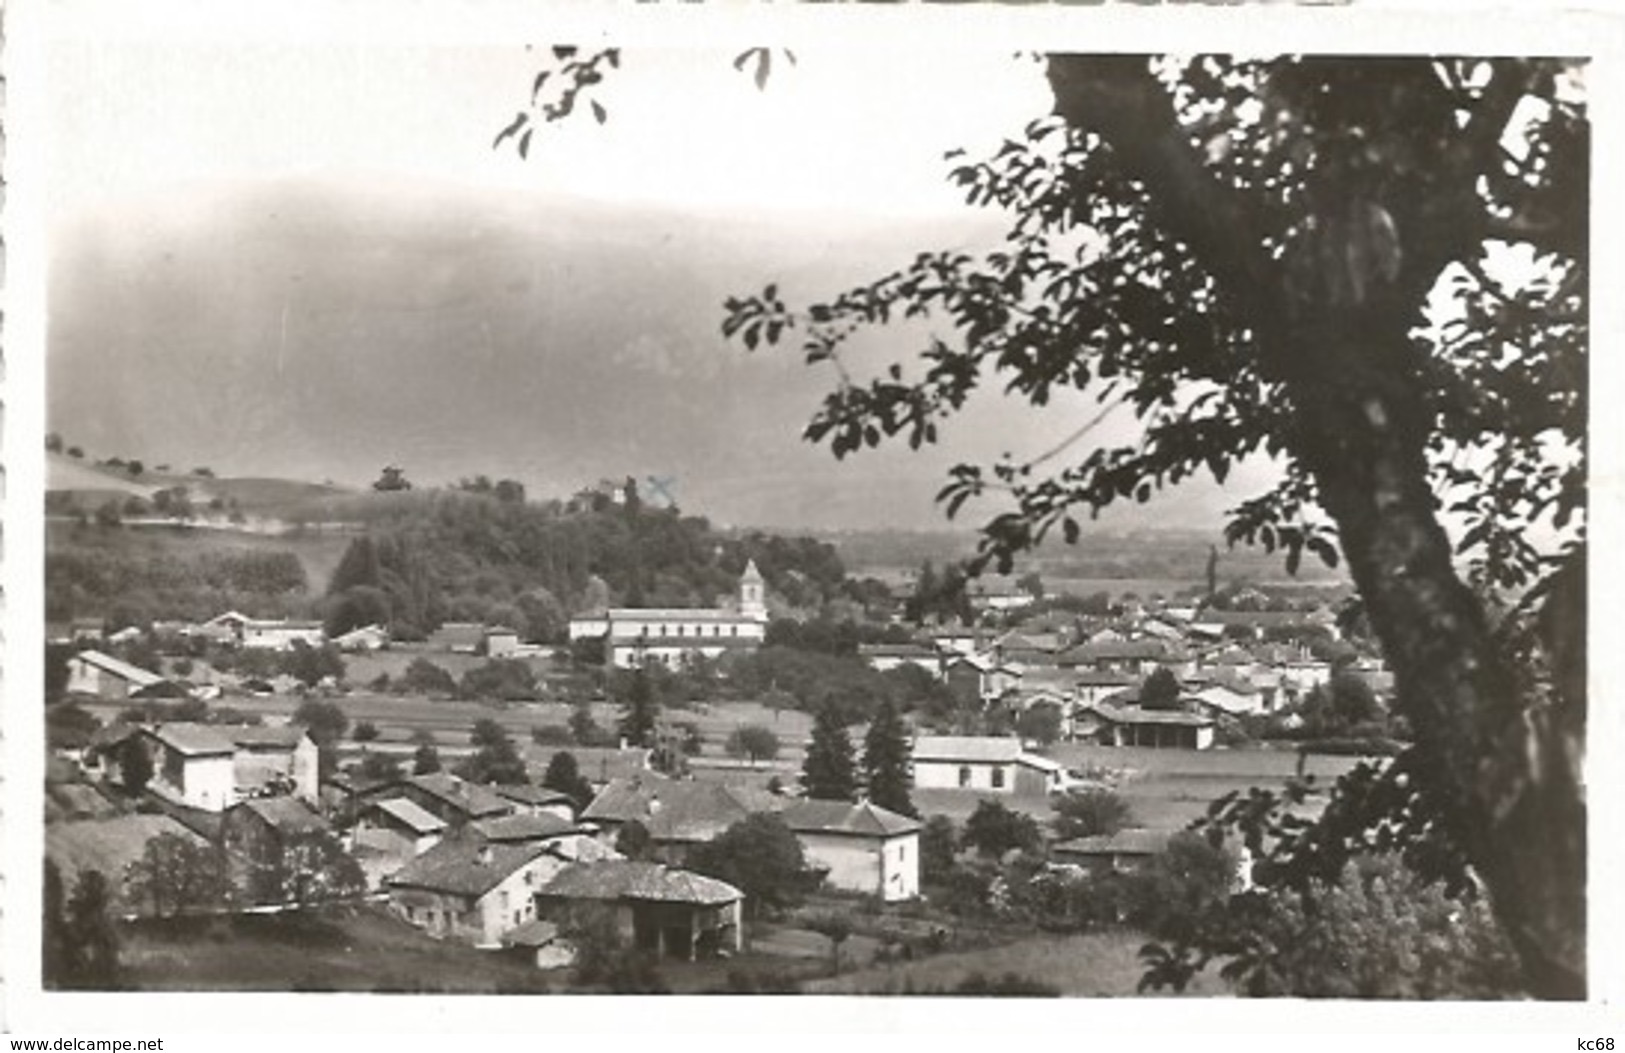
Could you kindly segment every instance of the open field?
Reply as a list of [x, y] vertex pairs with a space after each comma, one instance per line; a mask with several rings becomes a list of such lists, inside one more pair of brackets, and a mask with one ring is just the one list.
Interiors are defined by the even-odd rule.
[[[469, 994], [534, 994], [569, 991], [567, 970], [538, 970], [521, 956], [434, 939], [392, 915], [381, 903], [282, 914], [151, 920], [123, 924], [121, 955], [127, 986], [142, 990], [191, 991], [325, 991]], [[729, 960], [660, 963], [661, 977], [674, 993], [698, 993], [725, 988], [730, 971], [749, 972], [787, 982], [828, 976], [830, 957], [828, 938], [805, 930], [764, 926], [748, 951]], [[841, 948], [844, 965], [870, 962], [879, 943], [871, 938], [853, 935]]]
[[308, 990], [476, 993], [540, 992], [549, 989], [546, 975], [521, 959], [432, 938], [391, 915], [381, 904], [284, 914], [174, 919], [130, 923], [124, 926], [121, 959], [129, 986], [145, 990], [206, 990], [273, 991]]
[[[806, 994], [898, 994], [941, 990], [947, 992], [976, 973], [993, 980], [1009, 973], [1056, 987], [1066, 997], [1129, 997], [1137, 994], [1137, 985], [1143, 970], [1137, 955], [1146, 938], [1128, 931], [1065, 936], [1033, 936], [1000, 946], [943, 954], [912, 961], [886, 964], [807, 983]], [[1207, 973], [1197, 978], [1184, 994], [1191, 997], [1218, 997], [1230, 993], [1216, 976]]]
[[[1133, 824], [1156, 830], [1177, 831], [1205, 813], [1210, 802], [1229, 792], [1244, 792], [1251, 787], [1279, 790], [1298, 767], [1295, 751], [1266, 749], [1160, 750], [1127, 747], [1115, 748], [1083, 743], [1061, 743], [1047, 749], [1048, 755], [1073, 769], [1105, 772], [1119, 795], [1131, 806]], [[962, 823], [983, 799], [993, 799], [1045, 822], [1054, 815], [1047, 797], [952, 789], [915, 790], [913, 800], [922, 815], [942, 814]], [[1317, 787], [1329, 788], [1336, 778], [1357, 763], [1357, 757], [1308, 756], [1304, 771], [1315, 776]], [[1297, 811], [1312, 816], [1322, 805], [1314, 796]]]

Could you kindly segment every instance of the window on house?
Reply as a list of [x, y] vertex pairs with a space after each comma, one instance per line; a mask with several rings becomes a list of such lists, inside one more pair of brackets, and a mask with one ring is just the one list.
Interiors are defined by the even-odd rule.
[[971, 785], [972, 774], [970, 766], [961, 766], [959, 770], [958, 777], [959, 786], [963, 788]]
[[997, 766], [992, 769], [991, 778], [991, 783], [994, 788], [1002, 788], [1005, 783], [1005, 772], [1003, 768]]

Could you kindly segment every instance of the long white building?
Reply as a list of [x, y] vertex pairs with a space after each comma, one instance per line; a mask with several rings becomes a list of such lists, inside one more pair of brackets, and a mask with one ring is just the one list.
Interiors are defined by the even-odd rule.
[[768, 620], [763, 579], [752, 559], [746, 567], [740, 582], [737, 606], [720, 608], [615, 608], [570, 620], [570, 639], [602, 638], [605, 643], [605, 662], [619, 668], [636, 668], [655, 661], [671, 667], [677, 667], [694, 655], [714, 659], [732, 651], [757, 649], [763, 641]]

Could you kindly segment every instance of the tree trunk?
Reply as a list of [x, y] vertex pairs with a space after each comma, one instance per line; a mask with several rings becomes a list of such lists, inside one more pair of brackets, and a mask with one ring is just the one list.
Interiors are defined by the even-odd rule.
[[[1051, 56], [1049, 77], [1059, 115], [1102, 136], [1125, 171], [1146, 183], [1161, 226], [1182, 241], [1223, 287], [1227, 301], [1253, 328], [1262, 375], [1282, 383], [1296, 413], [1286, 447], [1313, 473], [1322, 505], [1338, 527], [1343, 552], [1396, 680], [1399, 710], [1411, 721], [1429, 794], [1442, 805], [1454, 839], [1489, 889], [1496, 916], [1519, 955], [1530, 993], [1547, 998], [1585, 998], [1585, 808], [1580, 767], [1584, 736], [1584, 701], [1562, 679], [1553, 698], [1526, 698], [1492, 636], [1483, 606], [1456, 574], [1450, 541], [1438, 520], [1424, 453], [1431, 420], [1415, 375], [1409, 331], [1437, 274], [1407, 270], [1383, 283], [1326, 283], [1343, 293], [1307, 303], [1260, 244], [1261, 226], [1246, 197], [1211, 178], [1183, 132], [1163, 86], [1149, 74], [1144, 56]], [[1432, 267], [1437, 257], [1414, 252], [1406, 265]]]
[[1497, 918], [1519, 955], [1531, 993], [1548, 998], [1585, 998], [1585, 809], [1580, 769], [1584, 725], [1562, 701], [1526, 697], [1491, 633], [1482, 605], [1453, 568], [1453, 548], [1437, 517], [1424, 459], [1423, 408], [1416, 393], [1383, 378], [1349, 384], [1363, 372], [1351, 359], [1372, 360], [1373, 339], [1401, 349], [1408, 340], [1398, 316], [1384, 311], [1392, 320], [1341, 318], [1342, 341], [1318, 326], [1310, 354], [1345, 383], [1332, 385], [1287, 384], [1299, 414], [1293, 450], [1313, 471], [1324, 508], [1338, 526], [1342, 550], [1395, 678], [1399, 709], [1411, 723], [1430, 789], [1444, 805], [1452, 839], [1464, 849], [1490, 891]]

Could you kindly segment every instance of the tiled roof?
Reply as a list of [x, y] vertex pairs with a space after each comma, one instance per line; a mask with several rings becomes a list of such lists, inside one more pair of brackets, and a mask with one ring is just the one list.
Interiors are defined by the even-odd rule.
[[298, 833], [328, 830], [327, 824], [303, 802], [295, 798], [283, 796], [279, 797], [249, 799], [234, 806], [254, 813], [274, 828], [284, 833]]
[[701, 621], [732, 622], [756, 624], [756, 620], [737, 611], [713, 608], [610, 608], [607, 613], [609, 620], [648, 621]]
[[474, 818], [503, 814], [512, 810], [512, 804], [496, 794], [491, 788], [462, 779], [448, 772], [437, 772], [430, 774], [413, 776], [403, 781], [424, 792], [442, 800]]
[[78, 653], [74, 658], [142, 688], [163, 681], [162, 676], [96, 650], [87, 650]]
[[646, 772], [630, 779], [615, 779], [601, 791], [581, 814], [581, 821], [620, 823], [636, 821], [644, 826], [655, 840], [688, 842], [708, 840], [754, 812], [768, 809], [775, 799], [763, 793], [761, 797], [721, 783], [675, 780]]
[[543, 947], [551, 943], [558, 937], [559, 929], [555, 923], [541, 919], [533, 919], [503, 934], [502, 941], [504, 945], [512, 947]]
[[433, 833], [445, 829], [447, 824], [439, 818], [408, 799], [402, 798], [392, 798], [374, 803], [367, 811], [377, 810], [386, 814], [408, 828], [419, 834]]
[[1180, 710], [1148, 710], [1136, 705], [1130, 706], [1116, 706], [1103, 701], [1090, 708], [1102, 718], [1112, 723], [1123, 724], [1157, 724], [1196, 727], [1213, 725], [1213, 718]]
[[494, 785], [489, 788], [498, 796], [517, 803], [539, 806], [563, 803], [574, 804], [569, 795], [550, 788], [530, 785]]
[[534, 815], [510, 815], [476, 821], [473, 825], [484, 837], [493, 842], [510, 842], [543, 840], [576, 832], [577, 826], [552, 814], [543, 813]]
[[1082, 644], [1062, 652], [1058, 659], [1061, 664], [1086, 664], [1099, 661], [1130, 660], [1158, 660], [1163, 659], [1180, 660], [1188, 656], [1184, 648], [1161, 639], [1139, 639], [1135, 640], [1101, 641]]
[[290, 724], [281, 726], [222, 726], [221, 731], [223, 735], [228, 736], [235, 745], [247, 748], [266, 747], [295, 748], [306, 735], [306, 730], [303, 725]]
[[792, 831], [846, 834], [882, 837], [891, 837], [918, 831], [922, 825], [915, 820], [864, 801], [856, 804], [842, 801], [808, 800], [792, 803], [779, 814]]
[[1074, 683], [1080, 686], [1127, 686], [1134, 683], [1136, 678], [1131, 674], [1109, 671], [1081, 670], [1075, 674]]
[[1065, 770], [1065, 766], [1051, 759], [1035, 754], [1023, 752], [1017, 759], [1017, 763], [1051, 773], [1059, 773]]
[[914, 760], [949, 761], [1014, 762], [1021, 752], [1020, 740], [1012, 738], [954, 736], [920, 736], [915, 740], [912, 753]]
[[597, 862], [569, 864], [538, 890], [539, 895], [567, 899], [612, 900], [623, 899], [705, 905], [721, 905], [742, 899], [742, 892], [727, 883], [683, 870], [672, 869], [658, 863], [624, 860], [607, 860]]
[[235, 752], [235, 745], [220, 728], [204, 724], [185, 722], [178, 722], [157, 725], [149, 729], [149, 734], [174, 750], [188, 756], [198, 755], [231, 754]]
[[1085, 837], [1059, 842], [1051, 846], [1052, 853], [1063, 855], [1102, 855], [1109, 854], [1132, 855], [1153, 855], [1165, 849], [1170, 836], [1167, 832], [1133, 828], [1119, 831], [1113, 835]]
[[407, 886], [474, 897], [482, 896], [521, 867], [536, 859], [546, 851], [546, 847], [536, 842], [494, 843], [477, 836], [466, 836], [446, 839], [410, 861], [387, 882], [391, 885]]
[[879, 643], [875, 644], [860, 644], [858, 648], [859, 657], [866, 658], [887, 657], [917, 659], [935, 659], [939, 656], [937, 650], [930, 646], [918, 643]]

